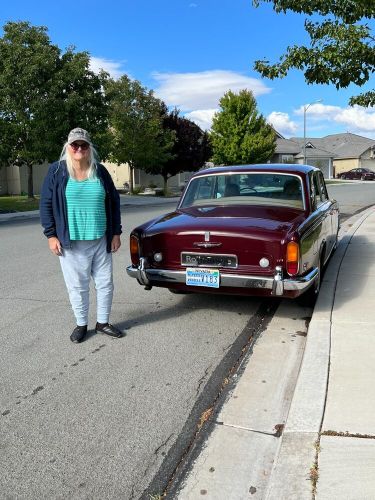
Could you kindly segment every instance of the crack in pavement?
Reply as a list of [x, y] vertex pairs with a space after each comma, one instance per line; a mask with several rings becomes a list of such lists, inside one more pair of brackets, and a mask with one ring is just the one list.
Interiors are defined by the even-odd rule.
[[[44, 385], [39, 385], [35, 388], [29, 393], [25, 395], [17, 395], [16, 400], [11, 407], [15, 405], [19, 406], [22, 402], [28, 400], [29, 397], [35, 396], [40, 392], [48, 387], [48, 383], [44, 383]], [[81, 357], [77, 360], [70, 364], [70, 367], [74, 367], [85, 361], [86, 357]], [[87, 354], [91, 355], [96, 353], [106, 346], [106, 344], [101, 344], [96, 348]], [[1, 412], [1, 417], [5, 417], [11, 413], [14, 409], [7, 408]], [[51, 381], [53, 382], [57, 380], [57, 375], [51, 377]], [[58, 374], [60, 376], [64, 375], [64, 371], [59, 371]], [[69, 369], [69, 365], [65, 363], [64, 367]]]
[[[165, 458], [159, 469], [141, 495], [141, 499], [148, 499], [156, 490], [171, 498], [178, 490], [181, 483], [190, 469], [191, 465], [200, 453], [205, 441], [212, 431], [215, 424], [211, 416], [212, 412], [217, 414], [225, 400], [230, 383], [237, 379], [237, 373], [241, 372], [245, 359], [252, 354], [253, 345], [271, 320], [281, 301], [275, 299], [265, 303], [261, 303], [256, 312], [249, 317], [245, 326], [238, 335], [232, 346], [209, 377], [205, 386], [205, 390], [200, 393], [187, 418], [184, 426]], [[202, 421], [202, 417], [206, 414], [209, 416]]]
[[198, 385], [196, 391], [196, 395], [197, 397], [200, 390], [200, 388], [203, 382], [206, 378], [212, 365], [211, 365], [205, 369], [205, 373], [204, 374], [198, 381]]

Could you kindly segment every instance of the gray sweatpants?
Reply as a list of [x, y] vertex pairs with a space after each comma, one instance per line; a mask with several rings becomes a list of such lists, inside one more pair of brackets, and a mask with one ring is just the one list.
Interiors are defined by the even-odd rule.
[[97, 301], [97, 321], [101, 323], [108, 323], [112, 304], [113, 288], [112, 254], [106, 252], [106, 236], [99, 239], [90, 241], [72, 241], [72, 247], [69, 249], [63, 248], [63, 255], [59, 258], [70, 301], [76, 320], [78, 326], [88, 325], [89, 297], [89, 288], [91, 276], [93, 278], [95, 285]]

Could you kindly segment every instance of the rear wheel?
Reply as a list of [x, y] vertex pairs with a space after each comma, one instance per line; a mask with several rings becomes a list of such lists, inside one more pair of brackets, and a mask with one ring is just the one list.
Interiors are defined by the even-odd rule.
[[318, 275], [313, 285], [302, 295], [297, 299], [300, 305], [307, 307], [314, 307], [317, 297], [319, 293], [321, 284], [322, 276], [322, 255], [318, 265]]

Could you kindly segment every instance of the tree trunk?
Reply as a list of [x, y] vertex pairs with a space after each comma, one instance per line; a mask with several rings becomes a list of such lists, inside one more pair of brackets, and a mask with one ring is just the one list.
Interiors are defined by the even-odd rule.
[[30, 165], [28, 162], [27, 166], [28, 176], [28, 198], [30, 199], [34, 199], [33, 186], [33, 166], [32, 162]]
[[134, 190], [133, 175], [134, 168], [132, 164], [129, 164], [130, 177], [129, 180], [129, 192], [130, 194], [134, 194]]
[[166, 195], [167, 197], [168, 191], [168, 178], [167, 176], [163, 176], [164, 184], [163, 189], [165, 197]]

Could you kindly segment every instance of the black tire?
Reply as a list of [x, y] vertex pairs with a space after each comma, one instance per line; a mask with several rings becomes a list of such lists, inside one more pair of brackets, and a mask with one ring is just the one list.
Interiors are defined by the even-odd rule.
[[297, 299], [299, 304], [304, 307], [314, 307], [317, 298], [320, 290], [323, 269], [322, 268], [322, 255], [319, 261], [319, 271], [318, 276], [314, 284], [302, 295]]

